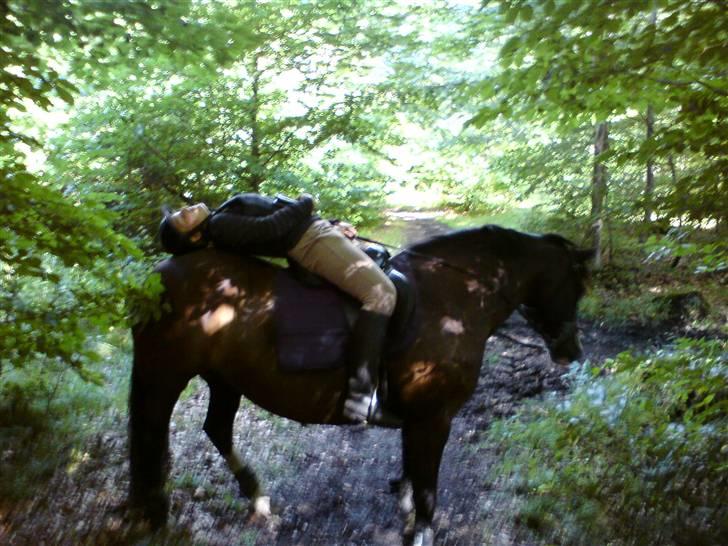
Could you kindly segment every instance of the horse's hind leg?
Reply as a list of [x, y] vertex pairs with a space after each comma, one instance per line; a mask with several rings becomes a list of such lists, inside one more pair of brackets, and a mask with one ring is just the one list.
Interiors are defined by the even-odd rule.
[[141, 372], [136, 361], [132, 372], [129, 409], [130, 502], [133, 508], [141, 509], [143, 517], [149, 519], [153, 527], [161, 526], [166, 522], [168, 503], [163, 489], [166, 478], [166, 461], [168, 454], [168, 430], [171, 414], [178, 397], [189, 378], [167, 378], [163, 380], [153, 372]]
[[233, 445], [233, 429], [234, 419], [239, 406], [241, 395], [221, 380], [209, 377], [205, 377], [210, 390], [210, 399], [204, 429], [209, 438], [226, 461], [231, 471], [234, 475], [239, 485], [240, 494], [250, 499], [253, 503], [253, 508], [258, 512], [264, 513], [268, 511], [268, 499], [261, 496], [261, 489], [257, 478], [252, 468], [243, 462], [242, 458]]
[[405, 423], [402, 434], [403, 458], [403, 475], [402, 486], [407, 487], [411, 483], [415, 512], [415, 522], [412, 543], [416, 545], [428, 546], [434, 543], [434, 533], [432, 526], [437, 497], [437, 484], [440, 464], [443, 451], [449, 435], [450, 427], [450, 419], [442, 417], [415, 423]]

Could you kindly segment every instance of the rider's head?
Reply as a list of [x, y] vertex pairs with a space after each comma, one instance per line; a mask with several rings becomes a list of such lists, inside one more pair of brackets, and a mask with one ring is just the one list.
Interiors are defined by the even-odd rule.
[[208, 207], [203, 202], [195, 205], [185, 207], [173, 212], [164, 209], [164, 216], [159, 229], [161, 246], [168, 252], [175, 255], [183, 254], [208, 245], [204, 233], [204, 225], [210, 214]]

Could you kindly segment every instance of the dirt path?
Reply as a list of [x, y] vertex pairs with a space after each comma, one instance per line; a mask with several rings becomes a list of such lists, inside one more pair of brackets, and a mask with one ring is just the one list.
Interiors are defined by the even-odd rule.
[[[326, 545], [401, 545], [402, 520], [398, 513], [396, 497], [389, 493], [388, 481], [400, 474], [400, 440], [398, 431], [350, 427], [302, 426], [266, 413], [245, 401], [236, 419], [235, 442], [244, 457], [256, 468], [279, 513], [274, 522], [250, 520], [245, 503], [237, 498], [237, 486], [202, 430], [208, 391], [198, 381], [176, 407], [171, 430], [172, 466], [169, 484], [171, 511], [169, 530], [150, 539], [129, 526], [118, 507], [123, 504], [127, 487], [126, 428], [125, 415], [115, 415], [110, 430], [97, 434], [82, 451], [74, 468], [60, 469], [42, 494], [4, 514], [0, 522], [0, 542], [16, 545], [69, 544]], [[552, 367], [540, 340], [515, 315], [489, 340], [476, 393], [455, 419], [440, 473], [438, 508], [435, 521], [437, 543], [451, 545], [524, 545], [532, 543], [515, 532], [511, 518], [514, 499], [511, 493], [494, 487], [488, 471], [497, 454], [483, 439], [489, 425], [496, 418], [511, 414], [522, 400], [565, 388], [560, 371]], [[586, 328], [583, 337], [586, 353], [596, 362], [634, 345], [645, 346], [649, 341], [621, 333], [608, 334]], [[413, 241], [448, 230], [433, 217], [405, 218], [408, 240]]]

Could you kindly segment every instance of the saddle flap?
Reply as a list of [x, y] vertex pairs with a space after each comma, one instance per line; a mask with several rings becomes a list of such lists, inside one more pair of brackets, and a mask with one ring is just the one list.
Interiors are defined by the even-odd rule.
[[327, 284], [314, 286], [302, 283], [286, 270], [281, 270], [276, 273], [274, 318], [276, 347], [280, 370], [295, 371], [335, 368], [344, 365], [344, 357], [350, 329], [344, 310], [344, 295]]
[[[360, 303], [316, 275], [313, 285], [309, 275], [299, 276], [301, 267], [277, 271], [274, 285], [275, 295], [274, 321], [276, 346], [279, 368], [285, 371], [296, 371], [330, 369], [345, 365], [348, 339], [357, 315]], [[405, 349], [413, 340], [417, 330], [413, 325], [416, 307], [415, 291], [407, 277], [391, 267], [386, 273], [397, 289], [397, 303], [389, 325], [385, 352], [391, 355]]]

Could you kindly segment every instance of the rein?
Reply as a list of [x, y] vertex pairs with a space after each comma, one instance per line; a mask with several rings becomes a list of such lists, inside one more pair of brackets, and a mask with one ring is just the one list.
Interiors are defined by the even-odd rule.
[[363, 241], [375, 244], [398, 251], [401, 253], [405, 253], [417, 258], [433, 260], [446, 267], [464, 274], [476, 277], [479, 276], [477, 272], [469, 268], [465, 268], [451, 263], [439, 257], [413, 251], [406, 248], [396, 246], [388, 244], [372, 239], [357, 235], [356, 238]]
[[[478, 279], [481, 275], [471, 268], [466, 268], [452, 263], [442, 258], [410, 250], [406, 248], [399, 247], [361, 236], [357, 235], [356, 238], [363, 241], [379, 245], [408, 254], [413, 257], [423, 259], [432, 260], [450, 269]], [[497, 294], [508, 304], [516, 309], [520, 306], [512, 301], [511, 298], [501, 291]]]

